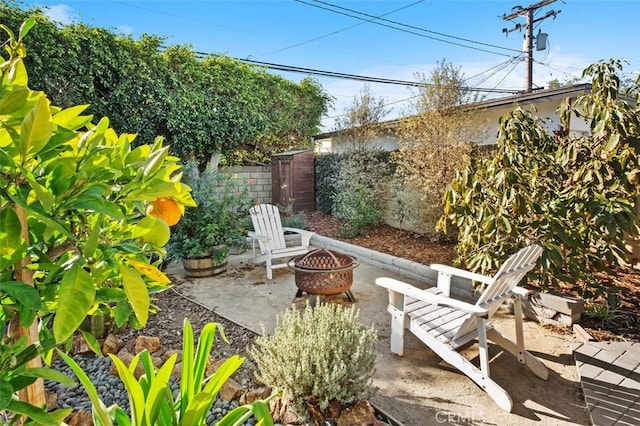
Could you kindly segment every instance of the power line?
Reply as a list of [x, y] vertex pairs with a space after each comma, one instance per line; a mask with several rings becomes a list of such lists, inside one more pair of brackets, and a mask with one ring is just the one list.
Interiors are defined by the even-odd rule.
[[[551, 17], [555, 18], [561, 11], [557, 10], [548, 11], [545, 16], [534, 19], [534, 14], [537, 14], [539, 9], [553, 3], [558, 0], [543, 0], [523, 8], [522, 6], [515, 6], [510, 14], [503, 15], [502, 20], [511, 21], [517, 17], [524, 16], [526, 20], [525, 27], [526, 31], [525, 40], [525, 57], [526, 69], [525, 92], [528, 93], [532, 92], [533, 80], [533, 27], [536, 22], [539, 22]], [[519, 23], [514, 25], [511, 29], [504, 28], [502, 31], [507, 35], [513, 31], [522, 29], [522, 25]]]
[[314, 2], [324, 4], [333, 7], [368, 17], [374, 20], [384, 21], [387, 22], [404, 27], [413, 29], [425, 32], [466, 42], [509, 51], [514, 51], [520, 53], [518, 50], [506, 47], [477, 41], [431, 30], [415, 26], [384, 18], [381, 17], [385, 15], [377, 16], [372, 15], [352, 9], [330, 3], [320, 0], [313, 0]]
[[[270, 55], [276, 53], [306, 44], [337, 34], [364, 24], [371, 21], [366, 21], [337, 30], [305, 41], [301, 42], [273, 51], [272, 51], [260, 56]], [[379, 18], [399, 11], [413, 6], [420, 3], [424, 2], [426, 0], [418, 0], [418, 1], [390, 11], [383, 14], [376, 18]]]
[[373, 20], [368, 20], [359, 16], [343, 12], [307, 2], [303, 0], [293, 0], [313, 7], [314, 7], [326, 10], [335, 13], [369, 22], [376, 25], [393, 29], [426, 38], [461, 47], [491, 54], [510, 57], [505, 53], [501, 53], [471, 46], [431, 36], [418, 32], [396, 27], [394, 26]]
[[[299, 73], [352, 80], [385, 84], [390, 84], [415, 87], [431, 86], [432, 84], [413, 81], [390, 79], [352, 74], [321, 70], [309, 68], [258, 61], [253, 60], [228, 57], [243, 63], [261, 66], [271, 69], [281, 71]], [[500, 89], [463, 87], [463, 89], [472, 91], [483, 92], [498, 93], [515, 94], [520, 92], [520, 90], [514, 89]], [[208, 57], [222, 56], [217, 54], [211, 54], [197, 51], [193, 53], [201, 59]]]

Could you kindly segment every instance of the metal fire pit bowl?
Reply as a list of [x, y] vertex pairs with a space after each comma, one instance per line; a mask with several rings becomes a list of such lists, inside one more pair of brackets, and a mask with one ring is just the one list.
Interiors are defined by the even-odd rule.
[[345, 292], [348, 298], [351, 302], [355, 302], [355, 299], [351, 293], [350, 289], [353, 283], [353, 269], [359, 266], [359, 262], [352, 256], [328, 249], [315, 249], [303, 255], [300, 255], [289, 260], [288, 266], [295, 271], [295, 283], [298, 289], [297, 296], [301, 296], [303, 292], [314, 295], [333, 295]]

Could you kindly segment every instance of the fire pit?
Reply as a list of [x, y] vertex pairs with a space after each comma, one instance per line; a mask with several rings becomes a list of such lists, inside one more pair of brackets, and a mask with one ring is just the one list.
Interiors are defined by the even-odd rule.
[[353, 282], [353, 269], [359, 265], [356, 259], [349, 255], [327, 249], [317, 249], [293, 258], [288, 262], [288, 266], [295, 271], [295, 283], [298, 289], [296, 297], [301, 297], [304, 291], [309, 294], [322, 296], [339, 294], [344, 292], [351, 303], [356, 301], [350, 290]]

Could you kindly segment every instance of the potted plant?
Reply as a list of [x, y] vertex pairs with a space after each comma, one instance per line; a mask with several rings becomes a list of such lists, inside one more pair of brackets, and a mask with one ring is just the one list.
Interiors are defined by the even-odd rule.
[[247, 215], [249, 202], [246, 185], [241, 181], [229, 175], [220, 173], [212, 166], [200, 173], [196, 162], [190, 161], [184, 165], [184, 180], [192, 189], [191, 195], [198, 206], [186, 209], [183, 218], [173, 227], [170, 241], [167, 247], [167, 256], [173, 260], [182, 260], [187, 276], [202, 277], [214, 275], [224, 272], [227, 268], [227, 259], [233, 235], [243, 215]]

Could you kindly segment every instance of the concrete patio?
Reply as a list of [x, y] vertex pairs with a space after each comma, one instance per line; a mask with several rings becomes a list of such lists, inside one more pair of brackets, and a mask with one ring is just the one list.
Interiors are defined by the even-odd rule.
[[[388, 300], [386, 290], [373, 284], [377, 277], [387, 276], [403, 280], [423, 288], [435, 282], [435, 273], [426, 266], [318, 236], [311, 240], [314, 247], [326, 247], [354, 255], [362, 264], [354, 270], [354, 283], [352, 288], [360, 318], [364, 324], [375, 326], [379, 336], [378, 346], [379, 354], [373, 385], [378, 389], [371, 402], [405, 426], [415, 426], [431, 424], [491, 425], [591, 425], [590, 414], [584, 399], [571, 345], [580, 343], [572, 335], [556, 333], [530, 321], [524, 323], [525, 342], [528, 349], [543, 360], [549, 369], [549, 380], [543, 381], [517, 362], [515, 358], [493, 345], [490, 350], [492, 377], [509, 392], [514, 404], [513, 413], [505, 413], [478, 387], [462, 373], [443, 362], [411, 333], [407, 333], [404, 357], [399, 357], [389, 352], [390, 317], [386, 310]], [[180, 265], [172, 265], [167, 272], [180, 280], [179, 292], [223, 316], [259, 333], [263, 325], [268, 333], [275, 329], [278, 314], [302, 300], [295, 298], [296, 290], [293, 272], [287, 268], [274, 270], [274, 280], [267, 281], [264, 266], [253, 266], [250, 250], [243, 254], [230, 256], [229, 271], [217, 277], [184, 280], [184, 272]], [[508, 312], [501, 312], [493, 324], [507, 335], [514, 336], [513, 318]], [[467, 291], [463, 282], [454, 283], [453, 292], [462, 295]], [[477, 344], [463, 351], [468, 358], [477, 358]], [[329, 299], [350, 305], [343, 294]]]

